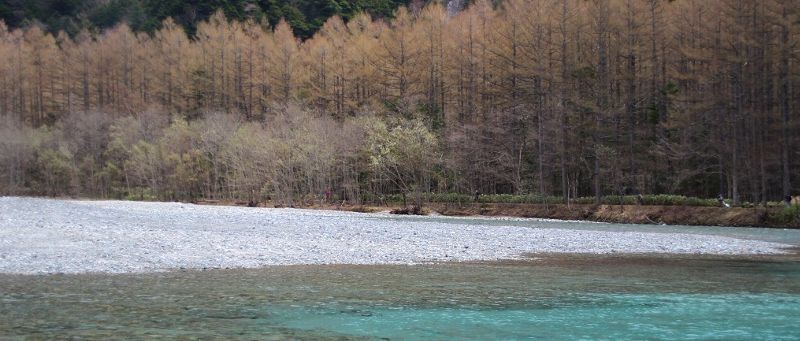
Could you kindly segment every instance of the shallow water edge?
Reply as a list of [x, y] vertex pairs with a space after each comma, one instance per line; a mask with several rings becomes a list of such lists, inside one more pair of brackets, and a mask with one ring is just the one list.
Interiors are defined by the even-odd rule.
[[668, 256], [538, 255], [536, 260], [472, 264], [458, 263], [406, 265], [303, 265], [273, 266], [257, 269], [190, 270], [137, 274], [0, 275], [0, 326], [0, 336], [41, 339], [79, 337], [88, 339], [121, 338], [332, 339], [498, 339], [727, 339], [795, 339], [800, 336], [795, 326], [800, 322], [800, 261], [791, 257]]

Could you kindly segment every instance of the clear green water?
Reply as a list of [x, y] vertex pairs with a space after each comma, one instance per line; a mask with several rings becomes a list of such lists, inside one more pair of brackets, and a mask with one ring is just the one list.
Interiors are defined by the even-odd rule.
[[795, 257], [767, 258], [552, 256], [533, 261], [502, 264], [452, 264], [401, 266], [293, 266], [246, 270], [192, 271], [129, 275], [102, 275], [0, 276], [0, 338], [50, 339], [54, 338], [133, 339], [164, 337], [171, 339], [439, 339], [510, 339], [615, 340], [668, 339], [800, 340], [800, 264]]

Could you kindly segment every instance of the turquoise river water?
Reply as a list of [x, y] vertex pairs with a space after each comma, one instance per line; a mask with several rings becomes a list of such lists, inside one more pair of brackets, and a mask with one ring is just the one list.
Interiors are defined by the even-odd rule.
[[773, 257], [632, 256], [575, 256], [549, 255], [526, 261], [499, 263], [359, 266], [281, 266], [247, 270], [176, 271], [144, 274], [20, 275], [0, 275], [0, 339], [156, 339], [350, 339], [449, 340], [453, 339], [634, 340], [652, 339], [671, 340], [800, 340], [800, 264], [795, 256]]

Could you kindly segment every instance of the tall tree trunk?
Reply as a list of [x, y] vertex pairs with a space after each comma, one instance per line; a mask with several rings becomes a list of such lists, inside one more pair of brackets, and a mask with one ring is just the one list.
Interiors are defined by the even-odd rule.
[[[635, 138], [637, 106], [637, 100], [636, 96], [637, 92], [637, 69], [635, 47], [637, 42], [635, 17], [634, 16], [633, 9], [629, 7], [628, 20], [627, 19], [628, 39], [627, 72], [627, 95], [626, 110], [628, 121], [628, 178], [628, 184], [631, 189], [636, 191], [636, 175], [637, 171], [634, 164], [635, 152], [634, 144]], [[629, 1], [628, 6], [632, 5]]]
[[601, 199], [600, 162], [601, 141], [600, 130], [602, 126], [602, 120], [605, 115], [608, 108], [609, 100], [609, 81], [608, 58], [609, 4], [609, 0], [600, 0], [598, 4], [596, 22], [596, 27], [598, 50], [597, 71], [598, 77], [595, 86], [597, 90], [597, 109], [594, 115], [594, 127], [592, 136], [594, 153], [594, 159], [593, 172], [595, 203], [599, 204]]
[[789, 134], [790, 120], [789, 65], [790, 44], [789, 35], [789, 22], [787, 9], [784, 1], [782, 9], [781, 38], [781, 53], [779, 75], [780, 88], [779, 89], [779, 98], [782, 120], [781, 128], [782, 142], [781, 146], [782, 182], [782, 192], [783, 196], [787, 196], [791, 195], [790, 167], [789, 161], [790, 141]]
[[561, 193], [565, 202], [569, 202], [568, 176], [566, 167], [567, 149], [566, 139], [567, 131], [566, 125], [567, 107], [567, 85], [569, 74], [567, 67], [567, 34], [568, 0], [563, 0], [562, 5], [560, 28], [562, 36], [561, 45], [561, 80], [559, 104], [559, 148], [560, 155], [559, 159], [560, 165], [561, 189]]

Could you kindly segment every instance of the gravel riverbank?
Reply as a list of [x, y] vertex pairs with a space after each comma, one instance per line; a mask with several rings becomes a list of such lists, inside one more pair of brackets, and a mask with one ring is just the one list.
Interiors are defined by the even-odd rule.
[[[19, 273], [23, 274], [105, 272], [119, 273], [156, 271], [180, 268], [248, 268], [272, 265], [308, 264], [401, 264], [444, 261], [467, 261], [513, 259], [527, 253], [661, 253], [726, 255], [749, 254], [779, 254], [792, 245], [709, 235], [670, 233], [597, 231], [569, 228], [574, 222], [531, 221], [531, 227], [487, 225], [461, 223], [458, 218], [412, 219], [384, 215], [333, 211], [205, 206], [177, 203], [110, 201], [85, 201], [6, 197], [0, 197], [0, 273]], [[539, 224], [550, 224], [545, 228], [537, 228]]]

